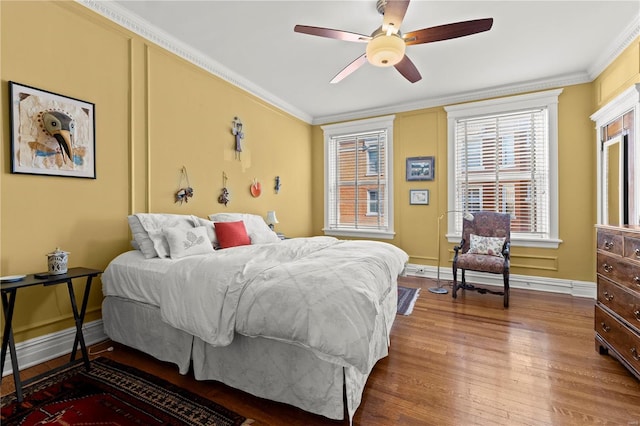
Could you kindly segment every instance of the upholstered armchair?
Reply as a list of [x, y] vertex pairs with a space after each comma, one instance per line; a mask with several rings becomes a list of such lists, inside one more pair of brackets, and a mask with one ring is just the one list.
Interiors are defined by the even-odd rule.
[[[463, 228], [462, 239], [459, 246], [454, 246], [453, 271], [453, 281], [452, 298], [457, 298], [458, 289], [477, 291], [482, 294], [486, 293], [504, 295], [504, 307], [509, 308], [509, 271], [510, 261], [509, 257], [510, 243], [510, 214], [482, 211], [473, 214], [473, 220], [463, 219]], [[504, 286], [504, 291], [495, 291], [484, 288], [479, 288], [465, 282], [465, 274], [466, 270], [499, 274], [503, 274]], [[457, 278], [457, 269], [462, 269], [462, 281], [458, 285]]]

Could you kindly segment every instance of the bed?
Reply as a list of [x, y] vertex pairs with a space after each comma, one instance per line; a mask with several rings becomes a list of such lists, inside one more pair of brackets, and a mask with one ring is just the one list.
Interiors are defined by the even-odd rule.
[[209, 220], [187, 215], [131, 215], [129, 219], [135, 249], [121, 254], [111, 261], [103, 275], [103, 320], [106, 334], [113, 340], [177, 365], [181, 374], [187, 374], [191, 367], [196, 380], [215, 380], [257, 396], [284, 403], [333, 419], [343, 419], [346, 411], [350, 421], [359, 405], [367, 379], [375, 363], [388, 354], [389, 336], [397, 309], [397, 279], [409, 258], [405, 252], [390, 244], [373, 241], [344, 241], [329, 237], [297, 238], [282, 240], [268, 228], [260, 216], [224, 213], [210, 216]]

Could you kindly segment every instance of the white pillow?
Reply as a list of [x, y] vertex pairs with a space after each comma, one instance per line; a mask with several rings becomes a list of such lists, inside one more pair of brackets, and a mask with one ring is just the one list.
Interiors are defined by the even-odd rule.
[[207, 231], [208, 238], [214, 249], [218, 247], [218, 243], [217, 236], [215, 232], [214, 224], [212, 221], [198, 217], [196, 218], [198, 222], [200, 224], [198, 225], [205, 227]]
[[[145, 258], [149, 258], [156, 257], [157, 253], [153, 247], [153, 243], [149, 237], [148, 234], [142, 226], [137, 216], [131, 215], [127, 218], [130, 229], [132, 233], [133, 239], [132, 246], [142, 252]], [[135, 242], [136, 246], [133, 245], [133, 242]]]
[[214, 249], [211, 243], [205, 225], [187, 229], [183, 228], [165, 228], [164, 234], [169, 246], [170, 256], [173, 259], [200, 254], [214, 253]]
[[492, 237], [488, 237], [471, 234], [470, 237], [470, 248], [467, 253], [474, 254], [479, 254], [490, 255], [499, 257], [503, 257], [502, 253], [502, 249], [506, 238]]
[[191, 215], [168, 214], [158, 213], [141, 213], [128, 216], [128, 222], [134, 238], [146, 258], [161, 257], [169, 257], [169, 248], [163, 232], [163, 228], [175, 227], [186, 228], [192, 228], [200, 225], [196, 217]]
[[217, 213], [209, 215], [209, 219], [214, 222], [230, 222], [243, 221], [252, 245], [253, 244], [259, 244], [281, 242], [281, 240], [274, 231], [271, 230], [261, 216], [253, 214], [239, 213]]

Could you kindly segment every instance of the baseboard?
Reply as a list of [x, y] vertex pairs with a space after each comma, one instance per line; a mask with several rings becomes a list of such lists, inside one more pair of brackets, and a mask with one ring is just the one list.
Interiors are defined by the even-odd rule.
[[[33, 366], [64, 355], [70, 354], [74, 341], [76, 328], [72, 327], [58, 332], [35, 338], [22, 342], [16, 344], [16, 353], [20, 370]], [[104, 332], [103, 322], [102, 319], [83, 324], [83, 335], [87, 346], [101, 342], [109, 338]], [[8, 349], [4, 369], [2, 372], [2, 377], [12, 373], [12, 366], [9, 351]]]
[[[516, 288], [547, 292], [559, 293], [573, 295], [571, 296], [596, 299], [597, 295], [597, 287], [595, 282], [590, 282], [542, 277], [510, 274], [509, 280], [510, 288]], [[483, 285], [503, 287], [503, 280], [502, 275], [494, 274], [479, 273], [471, 271], [466, 271], [466, 277], [467, 281]], [[414, 264], [408, 264], [405, 269], [405, 275], [423, 277], [437, 279], [437, 267]], [[440, 267], [440, 280], [451, 281], [453, 278], [451, 269]]]

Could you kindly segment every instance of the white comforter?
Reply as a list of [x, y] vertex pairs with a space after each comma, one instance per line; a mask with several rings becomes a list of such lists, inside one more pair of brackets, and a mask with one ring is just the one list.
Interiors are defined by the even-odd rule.
[[294, 343], [310, 348], [321, 358], [345, 366], [353, 366], [363, 373], [367, 373], [375, 361], [370, 359], [369, 343], [373, 333], [376, 317], [380, 312], [380, 303], [390, 291], [396, 291], [395, 282], [409, 257], [405, 252], [390, 244], [372, 241], [344, 241], [329, 237], [287, 239], [279, 243], [236, 247], [218, 251], [211, 255], [188, 257], [173, 264], [162, 279], [160, 287], [160, 307], [163, 320], [169, 324], [192, 334], [215, 346], [228, 345], [232, 340], [235, 331], [247, 336], [261, 336]]

